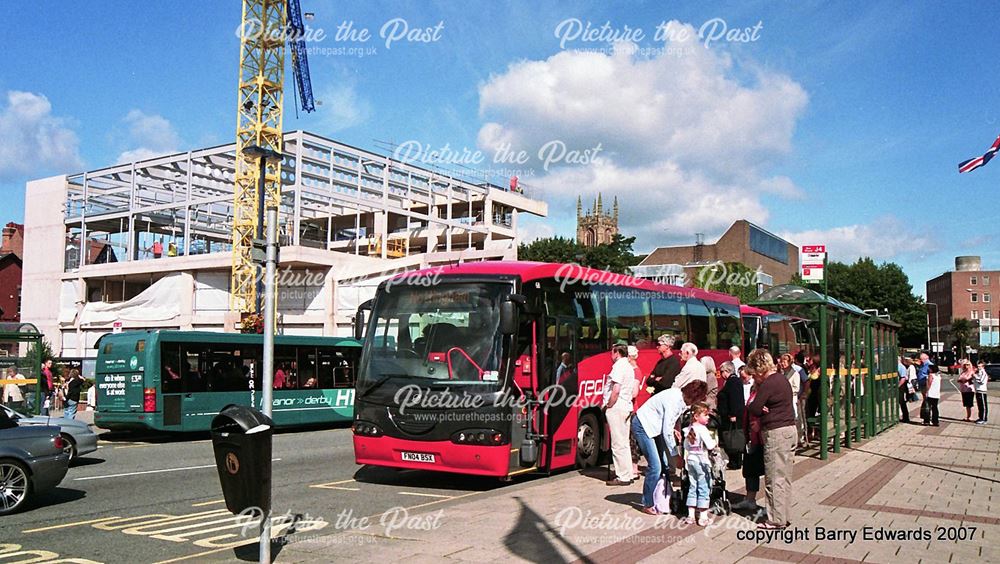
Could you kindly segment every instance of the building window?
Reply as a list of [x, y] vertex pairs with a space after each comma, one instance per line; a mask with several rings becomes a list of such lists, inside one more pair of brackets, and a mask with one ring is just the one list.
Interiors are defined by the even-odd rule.
[[984, 293], [983, 296], [983, 302], [986, 303], [990, 303], [991, 301], [991, 294], [989, 293]]
[[750, 224], [749, 229], [749, 245], [751, 250], [768, 257], [783, 264], [788, 264], [788, 253], [787, 246], [785, 241]]
[[977, 277], [975, 276], [971, 276], [970, 281], [970, 285], [977, 285]]
[[979, 318], [979, 314], [978, 310], [971, 310], [971, 319], [974, 320], [978, 320]]
[[982, 283], [985, 287], [990, 285], [990, 276], [988, 275], [983, 275], [982, 278]]
[[991, 314], [990, 310], [986, 309], [985, 308], [982, 312], [982, 318], [986, 320], [991, 319]]
[[970, 296], [971, 302], [975, 303], [978, 302], [978, 294], [974, 292], [970, 294]]

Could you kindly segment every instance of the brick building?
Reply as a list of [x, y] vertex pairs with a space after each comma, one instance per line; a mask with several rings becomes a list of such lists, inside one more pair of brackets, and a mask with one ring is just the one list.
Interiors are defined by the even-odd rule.
[[24, 231], [24, 225], [10, 222], [2, 230], [2, 245], [0, 245], [0, 322], [20, 321], [22, 266]]
[[759, 268], [762, 273], [756, 282], [769, 286], [788, 283], [799, 268], [799, 249], [793, 244], [746, 220], [738, 220], [713, 244], [704, 244], [699, 233], [695, 245], [664, 247], [659, 247], [649, 254], [633, 271], [638, 277], [669, 279], [682, 273], [694, 278], [704, 266], [718, 262], [740, 262], [755, 270]]
[[961, 256], [955, 258], [955, 270], [946, 272], [926, 282], [926, 290], [930, 337], [934, 341], [944, 342], [947, 348], [954, 342], [951, 333], [953, 320], [960, 318], [969, 319], [974, 325], [978, 326], [979, 338], [973, 340], [984, 346], [1000, 344], [1000, 312], [995, 298], [1000, 292], [1000, 270], [982, 270], [981, 258], [977, 256]]

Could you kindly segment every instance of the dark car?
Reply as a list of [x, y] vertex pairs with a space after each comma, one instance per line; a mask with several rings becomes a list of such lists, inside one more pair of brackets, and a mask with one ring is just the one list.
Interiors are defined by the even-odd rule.
[[6, 411], [0, 410], [0, 515], [5, 515], [22, 509], [37, 495], [53, 488], [61, 482], [68, 470], [69, 456], [64, 450], [65, 445], [58, 426], [18, 426], [16, 422], [8, 417]]
[[986, 364], [984, 367], [990, 381], [995, 381], [1000, 380], [1000, 364]]

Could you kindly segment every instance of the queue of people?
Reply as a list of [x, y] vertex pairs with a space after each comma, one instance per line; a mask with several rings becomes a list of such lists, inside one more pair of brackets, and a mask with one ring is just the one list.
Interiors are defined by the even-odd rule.
[[[62, 417], [72, 419], [76, 417], [84, 385], [87, 381], [76, 367], [67, 371], [65, 377], [60, 375], [52, 360], [48, 359], [42, 365], [40, 381], [36, 383], [19, 383], [30, 381], [14, 366], [8, 366], [0, 375], [3, 384], [0, 388], [0, 402], [15, 410], [33, 414], [37, 406], [41, 415], [48, 415], [53, 411], [62, 411]], [[88, 409], [92, 409], [94, 404], [92, 388], [88, 390], [87, 399]]]
[[[686, 523], [710, 524], [709, 508], [713, 482], [712, 463], [720, 449], [727, 453], [729, 469], [741, 469], [747, 486], [747, 497], [734, 507], [766, 515], [757, 525], [764, 529], [782, 529], [790, 525], [792, 459], [796, 448], [807, 439], [806, 420], [812, 405], [809, 401], [814, 364], [790, 356], [777, 363], [766, 349], [752, 350], [744, 363], [739, 346], [730, 349], [730, 359], [718, 366], [710, 357], [699, 358], [695, 343], [685, 343], [675, 352], [673, 336], [663, 335], [657, 341], [658, 362], [650, 374], [643, 375], [636, 362], [638, 351], [633, 347], [618, 344], [611, 351], [613, 363], [605, 382], [603, 405], [610, 430], [614, 477], [607, 481], [607, 486], [629, 486], [639, 477], [638, 457], [630, 456], [630, 433], [646, 463], [642, 479], [642, 511], [653, 516], [667, 511], [657, 503], [657, 487], [665, 488], [665, 498], [674, 498], [672, 479], [678, 469], [684, 469], [690, 482], [686, 498], [677, 502], [687, 506]], [[766, 508], [756, 505], [762, 477]], [[718, 434], [710, 431], [711, 414], [718, 414]]]

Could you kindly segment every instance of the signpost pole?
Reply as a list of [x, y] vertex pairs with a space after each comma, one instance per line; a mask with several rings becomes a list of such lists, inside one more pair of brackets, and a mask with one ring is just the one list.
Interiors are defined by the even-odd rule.
[[[278, 212], [276, 205], [269, 205], [266, 211], [266, 263], [264, 277], [264, 312], [262, 404], [262, 411], [268, 418], [272, 417], [273, 376], [275, 323], [275, 287], [277, 252], [276, 239]], [[261, 537], [259, 543], [261, 564], [271, 564], [271, 532], [270, 511], [262, 517]], [[269, 508], [271, 493], [270, 488], [266, 493]], [[267, 459], [266, 464], [271, 465], [271, 461]]]

